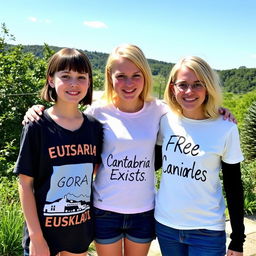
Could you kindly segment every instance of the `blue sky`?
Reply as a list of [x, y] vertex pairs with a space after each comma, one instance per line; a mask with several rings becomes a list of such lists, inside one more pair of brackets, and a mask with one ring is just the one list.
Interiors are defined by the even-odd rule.
[[0, 23], [5, 22], [7, 27], [16, 39], [16, 43], [27, 44], [44, 44], [65, 47], [74, 47], [78, 49], [108, 53], [116, 46], [123, 43], [131, 43], [139, 46], [148, 58], [174, 63], [180, 58], [187, 55], [196, 55], [205, 59], [213, 68], [220, 69], [236, 68], [243, 66], [256, 68], [256, 0], [139, 0], [61, 0], [0, 0]]

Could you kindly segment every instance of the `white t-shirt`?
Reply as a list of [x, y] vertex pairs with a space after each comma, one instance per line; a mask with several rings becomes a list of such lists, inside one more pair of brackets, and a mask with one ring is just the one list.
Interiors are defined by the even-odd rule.
[[94, 206], [101, 209], [121, 213], [138, 213], [150, 210], [154, 208], [155, 187], [154, 162], [154, 149], [156, 142], [160, 119], [162, 115], [166, 113], [168, 109], [167, 105], [158, 100], [154, 100], [150, 102], [145, 102], [143, 107], [140, 111], [133, 113], [128, 113], [120, 111], [111, 104], [100, 107], [90, 107], [85, 113], [91, 114], [103, 124], [103, 130], [104, 136], [102, 158], [102, 163], [99, 168], [94, 184]]
[[222, 188], [219, 177], [219, 172], [221, 168], [221, 161], [231, 164], [233, 164], [243, 161], [243, 156], [240, 147], [239, 136], [237, 126], [233, 123], [225, 120], [221, 117], [216, 119], [196, 120], [190, 119], [183, 117], [179, 117], [170, 111], [170, 112], [162, 117], [160, 124], [160, 129], [157, 144], [162, 145], [163, 161], [163, 166], [160, 187], [156, 197], [155, 216], [156, 220], [162, 224], [177, 229], [198, 229], [221, 230], [225, 230], [225, 204], [222, 192]]

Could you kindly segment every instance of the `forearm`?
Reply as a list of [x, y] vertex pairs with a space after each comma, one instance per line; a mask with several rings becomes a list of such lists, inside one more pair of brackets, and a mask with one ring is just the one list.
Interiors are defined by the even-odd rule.
[[224, 189], [226, 194], [227, 204], [228, 207], [232, 232], [230, 236], [231, 240], [229, 247], [229, 249], [240, 252], [244, 251], [243, 250], [243, 244], [245, 236], [244, 233], [244, 222], [243, 224], [244, 216], [244, 206], [243, 187], [241, 178], [240, 163], [234, 164], [227, 164], [222, 161], [223, 181]]

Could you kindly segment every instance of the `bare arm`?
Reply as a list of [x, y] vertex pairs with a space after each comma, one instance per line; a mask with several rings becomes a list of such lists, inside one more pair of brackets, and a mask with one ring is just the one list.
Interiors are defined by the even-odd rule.
[[30, 251], [30, 255], [37, 256], [50, 256], [50, 252], [47, 243], [44, 238], [43, 235], [40, 225], [37, 212], [35, 199], [33, 191], [33, 178], [25, 175], [20, 174], [19, 177], [19, 192], [21, 204], [28, 229], [29, 233], [30, 241], [29, 249]]
[[32, 122], [36, 120], [39, 120], [41, 115], [42, 115], [43, 111], [46, 108], [42, 105], [33, 105], [32, 107], [28, 109], [24, 116], [24, 118], [22, 122], [23, 126], [24, 125], [30, 121], [32, 121]]

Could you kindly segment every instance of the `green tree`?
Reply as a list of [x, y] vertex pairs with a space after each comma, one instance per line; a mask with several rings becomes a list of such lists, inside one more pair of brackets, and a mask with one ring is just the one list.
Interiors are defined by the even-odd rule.
[[255, 100], [256, 102], [256, 90], [254, 90], [252, 91], [247, 93], [241, 94], [237, 94], [229, 92], [230, 93], [224, 93], [224, 107], [227, 107], [232, 113], [236, 118], [238, 122], [238, 127], [240, 128], [243, 126], [244, 120], [245, 117], [248, 110], [248, 109]]
[[104, 75], [101, 71], [100, 73], [100, 70], [93, 70], [93, 90], [103, 90], [104, 84]]
[[244, 154], [246, 158], [246, 160], [251, 161], [256, 159], [256, 101], [254, 101], [249, 109], [247, 114], [244, 120], [244, 122], [241, 133], [242, 146], [244, 151]]
[[3, 25], [2, 23], [0, 41], [0, 89], [0, 131], [1, 135], [0, 148], [0, 175], [5, 175], [12, 170], [13, 164], [17, 157], [19, 145], [19, 139], [22, 127], [21, 123], [24, 114], [29, 106], [40, 102], [38, 95], [39, 90], [41, 89], [44, 81], [46, 64], [45, 59], [36, 57], [31, 53], [24, 53], [21, 45], [15, 46], [7, 47], [8, 40], [14, 41], [15, 39], [9, 32], [4, 23]]

